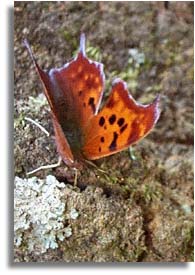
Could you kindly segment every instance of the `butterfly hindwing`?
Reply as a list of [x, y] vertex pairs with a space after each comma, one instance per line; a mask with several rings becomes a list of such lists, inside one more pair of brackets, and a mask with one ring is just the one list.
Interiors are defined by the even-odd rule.
[[83, 149], [83, 153], [85, 157], [92, 160], [95, 159], [113, 154], [126, 148], [143, 138], [152, 128], [159, 117], [158, 106], [158, 98], [151, 104], [146, 106], [139, 104], [137, 104], [128, 92], [124, 82], [118, 79], [113, 86], [109, 99], [98, 115], [94, 116], [90, 121], [88, 128], [86, 129], [85, 138]]

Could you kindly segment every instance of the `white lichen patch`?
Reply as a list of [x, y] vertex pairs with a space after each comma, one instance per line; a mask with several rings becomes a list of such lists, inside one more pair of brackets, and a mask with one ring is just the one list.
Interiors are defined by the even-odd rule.
[[15, 242], [15, 246], [21, 246], [24, 240], [30, 252], [34, 250], [44, 252], [49, 248], [54, 249], [58, 247], [58, 241], [62, 241], [72, 235], [72, 229], [68, 226], [64, 227], [65, 221], [65, 204], [62, 200], [63, 193], [62, 191], [65, 187], [65, 183], [59, 183], [56, 178], [50, 175], [44, 180], [40, 180], [35, 177], [28, 179], [15, 178], [14, 208], [14, 222]]
[[74, 208], [72, 208], [69, 214], [70, 218], [73, 219], [77, 219], [77, 218], [79, 215], [78, 211]]

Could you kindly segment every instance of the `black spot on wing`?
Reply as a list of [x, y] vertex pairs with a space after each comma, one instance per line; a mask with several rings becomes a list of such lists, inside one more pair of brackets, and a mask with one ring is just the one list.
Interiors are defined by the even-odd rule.
[[113, 125], [116, 120], [116, 116], [117, 115], [113, 114], [109, 117], [109, 121], [110, 125]]
[[118, 126], [120, 127], [124, 124], [125, 120], [124, 118], [119, 118], [117, 122]]
[[110, 145], [109, 144], [109, 149], [110, 151], [114, 151], [116, 149], [118, 136], [117, 132], [113, 132], [113, 139]]
[[104, 137], [101, 137], [100, 140], [103, 144], [105, 140]]
[[105, 122], [105, 119], [102, 115], [99, 120], [99, 125], [102, 126], [103, 126]]
[[95, 113], [96, 108], [95, 107], [94, 98], [92, 97], [90, 97], [88, 103], [88, 105], [90, 105], [92, 109], [93, 113]]

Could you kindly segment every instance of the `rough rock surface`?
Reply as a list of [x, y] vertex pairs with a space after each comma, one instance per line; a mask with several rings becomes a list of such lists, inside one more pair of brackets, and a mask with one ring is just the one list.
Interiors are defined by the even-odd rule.
[[102, 189], [94, 187], [87, 187], [81, 194], [77, 188], [60, 183], [52, 176], [47, 176], [46, 181], [37, 179], [36, 177], [26, 180], [22, 180], [16, 177], [15, 182], [15, 233], [16, 261], [36, 260], [37, 261], [47, 261], [51, 258], [60, 253], [62, 261], [92, 261], [96, 262], [117, 261], [137, 261], [142, 252], [145, 250], [143, 224], [141, 208], [129, 199], [122, 206], [120, 197], [112, 196], [108, 198], [104, 195]]
[[[106, 261], [179, 262], [193, 261], [193, 98], [194, 94], [193, 81], [194, 72], [193, 67], [193, 2], [169, 2], [168, 7], [161, 2], [54, 2], [39, 2], [15, 2], [15, 25], [14, 43], [15, 62], [14, 66], [15, 80], [14, 104], [15, 172], [15, 243], [14, 248], [15, 262], [48, 261], [93, 261], [102, 262]], [[39, 81], [27, 52], [23, 45], [22, 40], [27, 37], [41, 67], [45, 69], [61, 66], [72, 58], [77, 49], [81, 32], [85, 32], [87, 39], [87, 55], [92, 59], [104, 63], [106, 78], [105, 101], [109, 93], [111, 82], [117, 76], [126, 81], [133, 96], [140, 103], [150, 103], [157, 94], [161, 94], [161, 116], [154, 130], [148, 136], [135, 146], [136, 161], [129, 158], [128, 150], [95, 162], [98, 168], [90, 166], [78, 172], [77, 187], [73, 187], [76, 172], [63, 166], [55, 169], [45, 170], [36, 173], [37, 178], [27, 178], [26, 173], [40, 166], [57, 162], [58, 156], [53, 138], [53, 132], [49, 108]], [[49, 131], [49, 137], [24, 118], [29, 117], [37, 121]]]

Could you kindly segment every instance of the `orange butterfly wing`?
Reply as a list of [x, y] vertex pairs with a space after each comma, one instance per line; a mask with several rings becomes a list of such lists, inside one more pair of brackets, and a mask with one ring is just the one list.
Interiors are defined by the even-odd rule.
[[92, 160], [113, 154], [126, 148], [142, 139], [151, 129], [152, 129], [159, 117], [159, 112], [158, 107], [159, 97], [151, 104], [146, 106], [137, 104], [128, 92], [125, 83], [118, 79], [114, 84], [109, 98], [106, 104], [99, 113], [91, 119], [85, 133], [84, 145], [82, 149], [85, 157]]
[[89, 60], [85, 55], [85, 36], [81, 34], [80, 45], [80, 50], [76, 58], [72, 62], [65, 64], [65, 66], [59, 69], [50, 69], [49, 76], [50, 80], [53, 85], [53, 93], [55, 93], [56, 103], [56, 108], [55, 112], [59, 113], [58, 117], [60, 117], [60, 123], [65, 124], [72, 123], [76, 126], [81, 129], [85, 128], [86, 124], [93, 115], [97, 113], [101, 100], [103, 94], [104, 82], [103, 64]]
[[72, 166], [74, 162], [74, 158], [67, 140], [63, 132], [63, 130], [61, 126], [58, 121], [58, 116], [57, 118], [55, 110], [57, 102], [57, 100], [55, 103], [55, 95], [53, 91], [52, 83], [50, 81], [49, 75], [39, 67], [32, 52], [27, 40], [24, 40], [24, 43], [29, 52], [35, 66], [37, 72], [41, 80], [42, 84], [44, 88], [44, 91], [50, 106], [51, 110], [52, 118], [54, 129], [57, 147], [58, 151], [61, 156], [63, 160], [67, 165]]
[[67, 165], [74, 162], [76, 158], [82, 158], [81, 154], [82, 138], [83, 140], [84, 131], [89, 121], [98, 111], [101, 100], [103, 94], [104, 82], [103, 64], [89, 60], [85, 54], [85, 37], [82, 33], [80, 40], [80, 49], [78, 54], [72, 62], [65, 64], [62, 68], [56, 69], [51, 69], [48, 74], [40, 68], [35, 59], [27, 41], [24, 42], [30, 54], [43, 85], [45, 94], [49, 103], [51, 110], [58, 151]]

